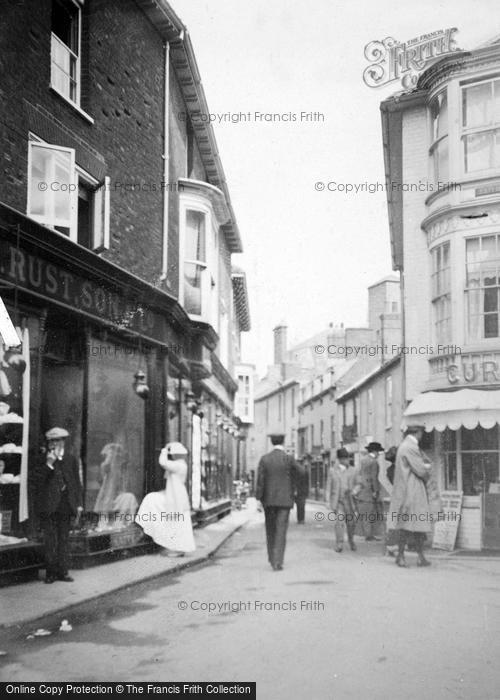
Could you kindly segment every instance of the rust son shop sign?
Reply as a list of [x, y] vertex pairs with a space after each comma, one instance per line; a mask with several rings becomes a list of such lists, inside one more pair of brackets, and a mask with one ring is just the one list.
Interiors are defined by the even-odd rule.
[[87, 279], [34, 255], [13, 247], [4, 241], [0, 241], [0, 277], [19, 287], [100, 320], [105, 320], [120, 328], [131, 330], [157, 340], [163, 340], [163, 318], [135, 301], [126, 299], [122, 296], [102, 285]]
[[375, 88], [400, 80], [403, 89], [409, 90], [415, 87], [419, 76], [430, 64], [443, 57], [462, 50], [455, 45], [454, 36], [458, 30], [454, 28], [436, 31], [416, 37], [403, 43], [391, 37], [386, 38], [380, 41], [373, 41], [366, 45], [364, 51], [365, 57], [371, 64], [363, 71], [363, 80], [368, 87]]

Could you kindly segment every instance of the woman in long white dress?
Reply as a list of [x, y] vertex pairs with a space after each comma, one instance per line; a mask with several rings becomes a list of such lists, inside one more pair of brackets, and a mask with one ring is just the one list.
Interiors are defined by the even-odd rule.
[[195, 551], [195, 545], [192, 528], [190, 503], [185, 484], [187, 473], [187, 464], [184, 457], [189, 453], [181, 443], [176, 442], [167, 444], [160, 453], [159, 464], [165, 470], [167, 482], [164, 490], [147, 494], [144, 498], [136, 515], [136, 521], [155, 542], [168, 550], [168, 552], [180, 556], [187, 552]]

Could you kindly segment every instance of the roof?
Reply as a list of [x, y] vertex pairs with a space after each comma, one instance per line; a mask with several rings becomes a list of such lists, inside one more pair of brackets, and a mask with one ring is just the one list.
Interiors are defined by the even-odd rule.
[[203, 116], [209, 114], [209, 110], [194, 52], [188, 30], [166, 0], [135, 0], [157, 29], [164, 40], [169, 42], [171, 62], [176, 73], [187, 111], [192, 119], [192, 124], [209, 183], [219, 188], [224, 194], [229, 212], [229, 219], [222, 227], [231, 253], [243, 253], [242, 241], [231, 202], [223, 168], [220, 158], [212, 124]]
[[250, 331], [251, 327], [250, 317], [249, 304], [245, 272], [239, 268], [233, 266], [231, 276], [233, 288], [235, 305], [241, 331], [245, 332]]
[[368, 289], [379, 285], [387, 282], [400, 284], [400, 279], [394, 275], [388, 275], [374, 283], [368, 286]]
[[269, 397], [272, 395], [277, 393], [294, 385], [298, 385], [301, 383], [296, 379], [289, 379], [289, 380], [275, 384], [265, 389], [262, 394], [256, 395], [254, 401], [257, 402]]
[[[356, 394], [358, 390], [362, 388], [365, 384], [369, 383], [378, 376], [382, 374], [400, 361], [401, 356], [397, 355], [381, 365], [379, 364], [375, 367], [363, 375], [341, 394], [337, 397], [336, 401], [341, 402]], [[364, 358], [360, 361], [360, 362], [364, 362]]]

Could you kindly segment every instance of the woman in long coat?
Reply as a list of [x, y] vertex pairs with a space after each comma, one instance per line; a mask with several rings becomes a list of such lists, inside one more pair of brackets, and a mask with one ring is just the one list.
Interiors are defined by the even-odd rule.
[[430, 510], [427, 486], [431, 472], [431, 464], [418, 446], [423, 434], [423, 429], [420, 425], [407, 428], [406, 436], [397, 450], [394, 480], [394, 486], [392, 494], [389, 515], [391, 527], [399, 531], [398, 554], [396, 560], [396, 564], [401, 567], [407, 567], [404, 554], [409, 532], [413, 533], [418, 554], [417, 566], [427, 566], [431, 563], [424, 557], [423, 548], [427, 532], [431, 531], [432, 516]]
[[166, 490], [148, 493], [143, 500], [136, 515], [136, 521], [151, 538], [158, 544], [166, 548], [169, 555], [181, 556], [185, 553], [195, 551], [195, 545], [192, 528], [189, 499], [185, 485], [187, 473], [187, 465], [184, 458], [188, 452], [181, 443], [170, 443], [160, 452], [159, 465], [166, 471]]

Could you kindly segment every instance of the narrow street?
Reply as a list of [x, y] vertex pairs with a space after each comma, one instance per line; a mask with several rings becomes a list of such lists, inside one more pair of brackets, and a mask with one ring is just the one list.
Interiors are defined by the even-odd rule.
[[[38, 622], [54, 633], [50, 636], [26, 640], [29, 629], [4, 631], [2, 646], [10, 651], [1, 661], [3, 681], [257, 681], [257, 698], [265, 700], [329, 698], [339, 700], [364, 697], [368, 690], [370, 698], [453, 698], [493, 700], [499, 697], [500, 675], [498, 664], [500, 629], [500, 602], [498, 598], [499, 559], [432, 557], [433, 567], [417, 570], [414, 554], [408, 554], [409, 570], [397, 569], [392, 558], [381, 556], [381, 544], [358, 540], [358, 552], [334, 553], [332, 524], [314, 522], [315, 506], [308, 506], [306, 526], [298, 526], [292, 516], [284, 572], [273, 572], [266, 562], [262, 514], [228, 541], [209, 564], [145, 584], [83, 606], [71, 615], [72, 632], [58, 632], [60, 617]], [[140, 558], [130, 565], [140, 566]]]

